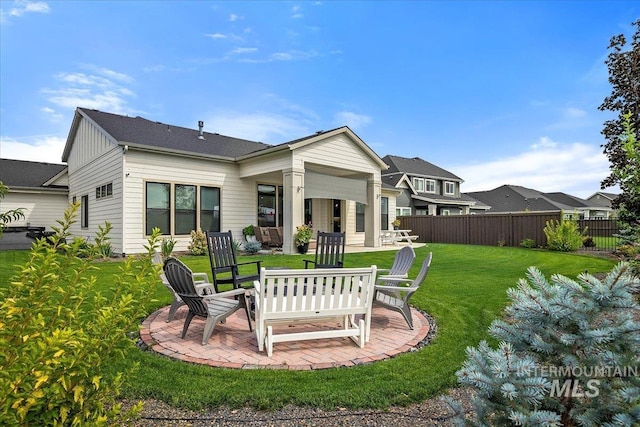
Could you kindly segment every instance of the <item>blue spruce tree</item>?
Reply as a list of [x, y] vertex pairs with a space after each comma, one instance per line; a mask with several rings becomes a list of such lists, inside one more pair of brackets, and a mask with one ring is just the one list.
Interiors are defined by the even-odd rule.
[[477, 348], [467, 348], [468, 358], [457, 374], [460, 383], [475, 390], [472, 414], [465, 414], [457, 401], [446, 399], [453, 410], [456, 425], [485, 426], [640, 426], [640, 323], [637, 319], [640, 311], [637, 293], [640, 288], [640, 280], [632, 275], [627, 263], [619, 263], [602, 281], [586, 272], [575, 281], [560, 275], [553, 275], [550, 283], [539, 270], [533, 267], [528, 270], [527, 279], [521, 279], [516, 287], [508, 291], [512, 303], [507, 307], [505, 319], [492, 322], [488, 333], [500, 342], [495, 350], [484, 340]]

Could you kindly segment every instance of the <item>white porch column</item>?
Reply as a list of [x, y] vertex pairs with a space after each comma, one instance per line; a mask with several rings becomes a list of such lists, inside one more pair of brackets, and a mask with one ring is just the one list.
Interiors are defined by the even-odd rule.
[[291, 168], [283, 171], [283, 189], [284, 193], [283, 208], [283, 253], [287, 254], [296, 253], [296, 248], [293, 237], [296, 231], [296, 226], [304, 224], [304, 169]]
[[365, 207], [365, 240], [364, 245], [368, 247], [379, 247], [381, 243], [379, 238], [379, 234], [381, 229], [381, 209], [380, 205], [381, 201], [381, 183], [380, 176], [373, 175], [367, 179], [367, 197], [368, 203]]

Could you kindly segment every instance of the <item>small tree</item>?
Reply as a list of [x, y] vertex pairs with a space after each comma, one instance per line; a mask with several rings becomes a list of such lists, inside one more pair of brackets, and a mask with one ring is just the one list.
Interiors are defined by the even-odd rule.
[[[75, 221], [79, 204], [74, 204], [65, 213], [64, 220], [58, 222], [61, 227], [54, 227], [55, 234], [47, 239], [39, 239], [32, 247], [29, 260], [11, 279], [9, 285], [0, 289], [0, 415], [0, 425], [10, 426], [103, 425], [120, 421], [132, 413], [123, 414], [116, 400], [124, 380], [135, 371], [136, 366], [131, 364], [124, 371], [114, 372], [113, 366], [120, 365], [128, 350], [134, 348], [140, 319], [145, 315], [145, 303], [150, 300], [151, 286], [156, 283], [159, 271], [150, 260], [158, 245], [159, 233], [153, 233], [150, 237], [146, 255], [134, 261], [131, 257], [125, 261], [120, 273], [114, 277], [112, 289], [105, 293], [96, 287], [96, 278], [90, 274], [95, 267], [92, 261], [106, 241], [107, 226], [101, 229], [93, 243], [77, 238], [71, 240], [69, 230]], [[139, 410], [141, 406], [135, 405], [133, 411]]]
[[640, 367], [640, 324], [633, 316], [640, 308], [633, 295], [640, 287], [640, 281], [630, 276], [627, 263], [620, 263], [602, 281], [586, 273], [579, 275], [578, 282], [559, 275], [553, 275], [551, 284], [534, 266], [528, 270], [527, 280], [521, 279], [517, 287], [507, 291], [512, 303], [507, 307], [505, 320], [495, 320], [489, 330], [490, 335], [501, 342], [495, 350], [484, 340], [477, 348], [467, 348], [468, 359], [457, 374], [460, 383], [478, 391], [473, 401], [474, 414], [465, 415], [459, 403], [451, 399], [446, 399], [455, 412], [455, 425], [486, 426], [637, 426], [640, 421], [640, 378], [637, 374]]
[[[13, 221], [16, 221], [25, 217], [23, 208], [19, 208], [11, 210], [4, 212], [0, 212], [0, 236], [1, 236], [7, 224]], [[0, 200], [3, 200], [8, 192], [8, 187], [6, 186], [0, 180]]]

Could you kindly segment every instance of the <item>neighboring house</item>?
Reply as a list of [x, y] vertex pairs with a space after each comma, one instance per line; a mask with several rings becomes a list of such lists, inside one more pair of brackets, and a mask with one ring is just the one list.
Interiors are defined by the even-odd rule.
[[578, 217], [582, 219], [589, 219], [593, 217], [592, 214], [599, 212], [595, 206], [587, 200], [560, 192], [543, 193], [537, 190], [515, 185], [503, 185], [492, 190], [464, 193], [470, 197], [479, 201], [479, 203], [490, 207], [486, 212], [487, 214], [498, 213], [562, 211], [566, 217]]
[[389, 169], [382, 173], [382, 180], [384, 188], [393, 188], [400, 191], [396, 199], [395, 212], [396, 216], [409, 215], [457, 215], [470, 213], [470, 207], [475, 205], [476, 201], [461, 193], [460, 188], [463, 180], [456, 175], [418, 157], [408, 158], [390, 155], [386, 155], [382, 160], [389, 165]]
[[138, 117], [129, 117], [79, 107], [75, 113], [62, 158], [68, 164], [69, 200], [82, 202], [80, 219], [71, 231], [74, 235], [90, 238], [106, 220], [112, 223], [111, 241], [115, 253], [140, 253], [152, 228], [159, 227], [164, 234], [173, 236], [177, 240], [176, 251], [186, 250], [191, 240], [189, 233], [193, 229], [232, 231], [239, 241], [242, 237], [241, 231], [246, 225], [282, 226], [284, 237], [283, 253], [295, 252], [293, 236], [297, 225], [312, 222], [314, 231], [345, 231], [348, 244], [379, 246], [379, 232], [389, 220], [389, 201], [396, 193], [391, 189], [382, 190], [381, 171], [388, 168], [384, 161], [347, 127], [324, 131], [286, 143], [274, 146], [203, 131], [202, 121], [197, 130], [165, 124]]
[[602, 192], [597, 192], [590, 196], [586, 199], [595, 209], [590, 213], [590, 217], [597, 218], [609, 218], [616, 217], [616, 211], [612, 207], [612, 203], [618, 196], [618, 194]]
[[50, 230], [52, 226], [58, 226], [56, 220], [62, 219], [62, 214], [69, 204], [68, 195], [68, 178], [66, 165], [7, 159], [0, 159], [0, 179], [9, 189], [8, 194], [0, 202], [0, 213], [15, 209], [23, 208], [24, 218], [11, 222], [8, 227], [44, 227]]

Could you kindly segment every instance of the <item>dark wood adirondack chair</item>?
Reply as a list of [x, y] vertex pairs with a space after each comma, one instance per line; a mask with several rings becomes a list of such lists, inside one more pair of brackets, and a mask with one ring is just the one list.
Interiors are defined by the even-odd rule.
[[317, 235], [317, 240], [315, 258], [314, 260], [303, 260], [305, 264], [305, 268], [307, 268], [311, 265], [315, 268], [342, 268], [344, 264], [345, 236], [345, 232], [321, 232], [319, 231]]
[[[170, 285], [175, 292], [188, 307], [189, 311], [186, 317], [181, 337], [184, 338], [192, 319], [196, 316], [206, 318], [202, 341], [202, 345], [206, 344], [214, 330], [217, 323], [222, 322], [229, 316], [239, 309], [244, 309], [246, 313], [250, 332], [253, 328], [250, 320], [245, 289], [235, 289], [224, 292], [201, 295], [198, 291], [193, 272], [186, 265], [176, 258], [170, 257], [164, 262], [163, 270]], [[198, 284], [202, 288], [202, 281]]]
[[[260, 273], [261, 261], [255, 261], [239, 263], [237, 261], [233, 238], [231, 231], [225, 232], [213, 232], [207, 231], [206, 236], [209, 256], [212, 272], [213, 282], [216, 292], [219, 292], [219, 286], [225, 284], [232, 284], [234, 289], [241, 287], [243, 283], [252, 282], [259, 279]], [[256, 268], [255, 273], [241, 275], [239, 270], [241, 266], [248, 266], [253, 264]]]

